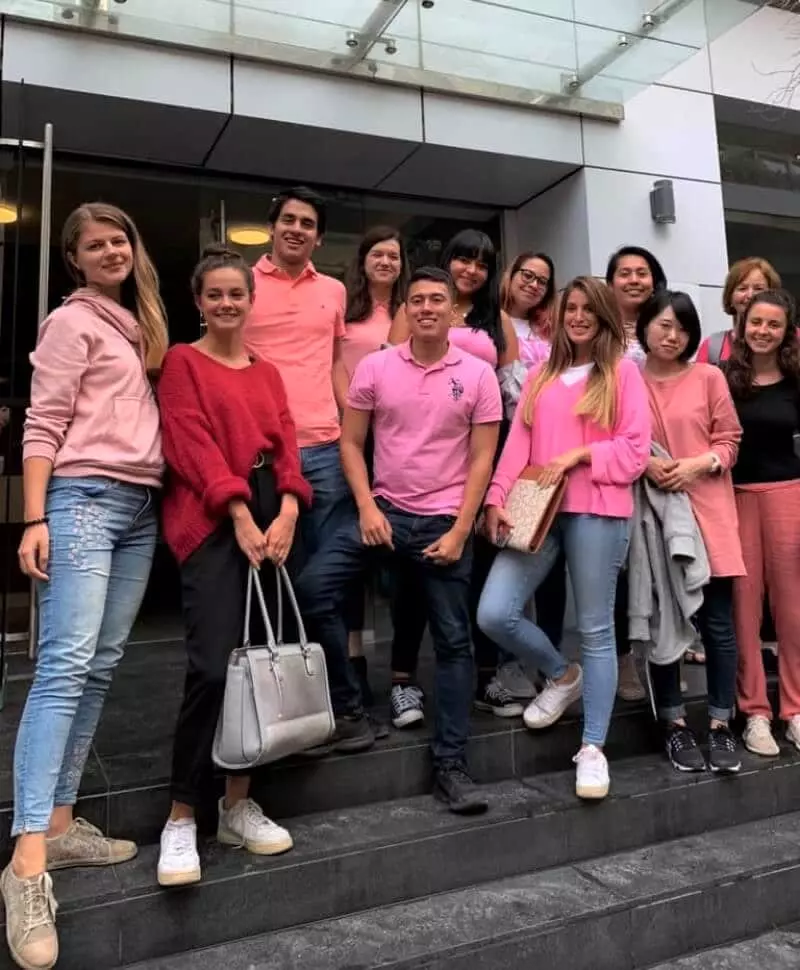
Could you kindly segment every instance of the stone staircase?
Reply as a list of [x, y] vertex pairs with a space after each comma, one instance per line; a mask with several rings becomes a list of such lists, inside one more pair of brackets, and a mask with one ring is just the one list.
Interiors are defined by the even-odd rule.
[[[93, 754], [79, 811], [111, 832], [140, 841], [137, 860], [116, 868], [55, 873], [63, 970], [106, 970], [126, 966], [163, 970], [365, 970], [375, 967], [481, 970], [588, 970], [781, 968], [800, 965], [799, 936], [791, 930], [800, 917], [800, 756], [785, 746], [780, 759], [770, 763], [746, 755], [742, 773], [734, 778], [677, 774], [659, 753], [647, 705], [621, 705], [615, 714], [607, 749], [612, 771], [612, 796], [596, 806], [577, 802], [570, 759], [579, 742], [579, 722], [575, 714], [538, 736], [492, 716], [476, 716], [470, 754], [474, 776], [486, 782], [492, 810], [473, 820], [454, 817], [429, 797], [427, 734], [396, 732], [363, 755], [279, 764], [259, 776], [254, 792], [269, 814], [289, 825], [296, 849], [281, 858], [259, 858], [207, 842], [202, 850], [204, 879], [198, 887], [164, 892], [155, 882], [158, 837], [168, 806], [169, 744], [182, 683], [182, 648], [177, 644], [131, 649], [118, 673]], [[10, 820], [10, 751], [24, 688], [13, 684], [0, 735], [0, 837], [7, 845]], [[690, 718], [702, 725], [702, 672], [692, 671]], [[11, 965], [3, 951], [1, 970]]]

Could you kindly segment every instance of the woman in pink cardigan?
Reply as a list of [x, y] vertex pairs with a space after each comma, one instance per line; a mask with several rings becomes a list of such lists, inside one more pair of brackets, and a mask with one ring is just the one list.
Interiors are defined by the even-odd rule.
[[[737, 459], [741, 428], [723, 373], [713, 365], [690, 362], [700, 342], [701, 325], [694, 305], [686, 293], [663, 291], [655, 294], [641, 309], [636, 334], [647, 355], [643, 373], [649, 394], [654, 440], [668, 452], [672, 460], [651, 458], [647, 475], [661, 489], [686, 492], [708, 554], [711, 578], [703, 590], [704, 602], [696, 617], [707, 655], [709, 733], [708, 738], [709, 764], [713, 771], [731, 773], [740, 769], [740, 756], [728, 723], [734, 703], [737, 653], [733, 622], [733, 578], [744, 575], [731, 470]], [[666, 753], [678, 771], [704, 771], [707, 766], [695, 736], [687, 724], [680, 685], [680, 660], [668, 665], [649, 666], [658, 717], [664, 729]]]
[[[530, 372], [486, 501], [486, 525], [492, 540], [502, 542], [511, 524], [503, 508], [513, 484], [528, 465], [544, 466], [544, 483], [568, 477], [563, 503], [549, 535], [536, 555], [504, 548], [497, 557], [485, 585], [478, 610], [478, 626], [503, 649], [514, 655], [530, 669], [541, 669], [548, 677], [546, 688], [524, 711], [525, 725], [535, 730], [554, 724], [582, 694], [584, 701], [583, 745], [576, 756], [576, 795], [590, 799], [605, 798], [609, 787], [608, 765], [603, 751], [617, 687], [617, 665], [613, 613], [617, 576], [627, 554], [630, 520], [633, 510], [632, 483], [645, 471], [650, 451], [650, 421], [645, 387], [636, 363], [623, 358], [626, 336], [614, 298], [604, 283], [580, 276], [566, 287], [554, 330], [550, 360]], [[575, 597], [583, 665], [568, 663], [540, 628], [525, 616], [526, 605], [564, 549]]]

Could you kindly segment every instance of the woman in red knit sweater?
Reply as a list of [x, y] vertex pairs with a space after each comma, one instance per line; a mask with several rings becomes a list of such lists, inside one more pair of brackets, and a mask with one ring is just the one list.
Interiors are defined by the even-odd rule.
[[[278, 566], [286, 563], [292, 552], [300, 501], [310, 505], [312, 490], [301, 474], [296, 436], [281, 377], [273, 364], [250, 357], [245, 349], [241, 333], [253, 302], [254, 286], [252, 272], [241, 256], [219, 245], [207, 248], [192, 277], [192, 289], [206, 332], [195, 344], [175, 346], [167, 353], [158, 390], [168, 476], [163, 503], [163, 534], [180, 564], [188, 666], [183, 701], [175, 733], [172, 774], [172, 810], [161, 836], [158, 882], [166, 887], [197, 882], [201, 875], [194, 814], [211, 774], [213, 738], [223, 699], [227, 664], [231, 651], [242, 642], [247, 573], [250, 565], [260, 566], [266, 558]], [[293, 847], [290, 834], [267, 818], [249, 795], [249, 776], [235, 774], [227, 779], [226, 793], [219, 805], [218, 840], [260, 854], [277, 854]]]

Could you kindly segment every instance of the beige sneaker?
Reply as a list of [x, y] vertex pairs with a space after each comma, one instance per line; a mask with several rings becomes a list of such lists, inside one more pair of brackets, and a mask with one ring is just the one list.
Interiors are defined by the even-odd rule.
[[757, 715], [748, 717], [745, 729], [743, 733], [743, 741], [746, 749], [757, 755], [765, 757], [777, 757], [780, 753], [780, 749], [773, 736], [769, 719], [764, 716]]
[[795, 715], [789, 719], [787, 724], [786, 737], [799, 751], [800, 749], [800, 715]]
[[622, 700], [630, 702], [641, 701], [646, 697], [646, 691], [641, 682], [636, 664], [635, 654], [631, 652], [619, 658], [619, 676], [617, 694]]
[[67, 831], [61, 835], [46, 840], [47, 848], [47, 868], [52, 871], [66, 868], [113, 865], [131, 860], [137, 855], [138, 850], [136, 844], [131, 841], [106, 838], [98, 828], [81, 818], [75, 818]]
[[58, 959], [58, 940], [55, 924], [57, 904], [53, 895], [51, 878], [46, 872], [32, 878], [21, 879], [16, 876], [9, 863], [0, 877], [0, 889], [5, 905], [7, 942], [12, 957], [18, 966], [26, 970], [52, 970]]

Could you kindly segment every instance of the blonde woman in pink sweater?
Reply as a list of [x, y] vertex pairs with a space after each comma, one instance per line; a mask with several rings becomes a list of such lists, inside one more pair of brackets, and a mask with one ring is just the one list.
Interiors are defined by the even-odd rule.
[[[502, 542], [511, 524], [503, 508], [512, 486], [526, 466], [544, 466], [543, 482], [554, 483], [567, 475], [567, 486], [560, 512], [540, 551], [531, 555], [506, 548], [498, 554], [485, 585], [478, 610], [478, 625], [503, 649], [515, 655], [529, 669], [540, 669], [548, 677], [546, 688], [524, 711], [525, 726], [535, 730], [554, 724], [571, 704], [583, 696], [584, 716], [583, 744], [576, 756], [576, 795], [589, 799], [605, 798], [609, 788], [608, 766], [603, 750], [617, 688], [617, 662], [613, 614], [617, 576], [626, 556], [633, 505], [632, 484], [646, 470], [650, 446], [650, 420], [646, 390], [636, 363], [624, 358], [625, 334], [617, 306], [607, 286], [591, 278], [578, 276], [565, 289], [554, 331], [550, 360], [530, 373], [485, 504], [487, 528], [493, 540]], [[540, 628], [525, 616], [526, 605], [564, 549], [575, 597], [583, 665], [567, 662]]]
[[12, 859], [0, 878], [11, 955], [21, 968], [51, 968], [59, 957], [50, 869], [114, 864], [134, 857], [136, 844], [105, 837], [98, 829], [73, 815], [79, 785], [114, 669], [121, 657], [148, 581], [157, 532], [153, 493], [161, 484], [163, 466], [158, 411], [147, 373], [159, 369], [168, 340], [156, 273], [131, 218], [113, 206], [97, 203], [80, 206], [67, 219], [61, 236], [64, 259], [79, 288], [43, 322], [34, 354], [31, 399], [24, 428], [24, 532], [18, 555], [23, 572], [37, 582], [39, 629], [37, 667], [19, 727], [14, 762], [15, 790], [12, 835], [18, 836]]

